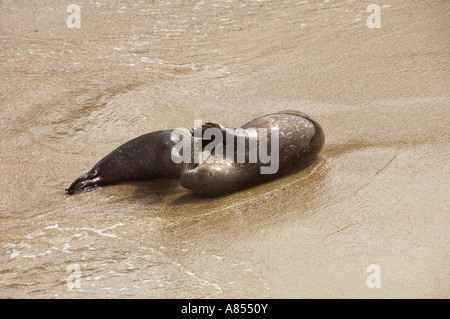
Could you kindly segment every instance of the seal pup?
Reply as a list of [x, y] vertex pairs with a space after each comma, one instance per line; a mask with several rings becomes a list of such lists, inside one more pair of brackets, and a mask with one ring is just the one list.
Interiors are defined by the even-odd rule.
[[[323, 130], [319, 124], [307, 115], [297, 111], [286, 110], [257, 118], [243, 125], [241, 133], [234, 133], [233, 140], [235, 140], [243, 135], [245, 139], [246, 162], [237, 164], [234, 158], [212, 154], [203, 164], [182, 173], [180, 185], [191, 190], [197, 195], [204, 197], [209, 197], [223, 195], [247, 187], [271, 180], [302, 168], [315, 160], [324, 145], [325, 137]], [[271, 144], [271, 133], [273, 128], [277, 128], [278, 134], [279, 157], [278, 170], [272, 174], [261, 174], [261, 168], [264, 164], [259, 157], [256, 163], [249, 162], [249, 145], [255, 142], [259, 144], [261, 136], [248, 129], [259, 129], [262, 128], [269, 129], [266, 141]], [[232, 133], [219, 124], [207, 123], [201, 128], [205, 131], [209, 128], [214, 127], [220, 130], [223, 135], [224, 147], [227, 142], [226, 135]], [[271, 149], [272, 145], [268, 145], [266, 149]]]
[[[116, 184], [122, 182], [142, 179], [163, 178], [180, 178], [183, 171], [194, 167], [196, 163], [183, 163], [175, 164], [171, 157], [174, 145], [180, 141], [180, 135], [183, 138], [193, 139], [192, 133], [178, 129], [176, 130], [165, 130], [148, 133], [133, 139], [123, 144], [104, 157], [90, 170], [76, 179], [66, 190], [66, 193], [70, 195], [83, 191], [91, 190], [99, 186]], [[171, 134], [175, 131], [179, 134]]]

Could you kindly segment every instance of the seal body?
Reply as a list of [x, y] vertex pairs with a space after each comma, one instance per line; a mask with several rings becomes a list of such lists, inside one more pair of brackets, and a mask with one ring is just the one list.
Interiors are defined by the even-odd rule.
[[[278, 128], [279, 157], [278, 170], [272, 174], [262, 174], [260, 168], [264, 166], [259, 157], [257, 163], [237, 163], [234, 159], [224, 156], [211, 155], [205, 163], [191, 170], [184, 171], [181, 177], [181, 185], [186, 188], [191, 189], [196, 195], [208, 197], [223, 195], [237, 190], [271, 180], [301, 168], [315, 160], [324, 145], [325, 135], [320, 125], [304, 113], [287, 110], [257, 118], [243, 125], [241, 129], [253, 129], [268, 128], [267, 139], [268, 144], [267, 149], [271, 149], [271, 128]], [[246, 141], [246, 156], [248, 160], [249, 146], [254, 139], [260, 142], [260, 135], [244, 133]], [[226, 136], [227, 132], [222, 126], [207, 122], [206, 127], [217, 126]], [[224, 142], [226, 145], [226, 138], [222, 138]]]
[[[69, 195], [94, 188], [98, 186], [116, 184], [122, 182], [141, 179], [162, 178], [179, 178], [184, 170], [192, 168], [194, 165], [185, 163], [175, 164], [171, 157], [172, 148], [179, 140], [172, 135], [173, 130], [164, 130], [145, 134], [129, 141], [120, 146], [107, 155], [96, 164], [92, 169], [75, 180], [65, 192]], [[181, 132], [182, 138], [192, 138], [191, 134], [185, 132]]]

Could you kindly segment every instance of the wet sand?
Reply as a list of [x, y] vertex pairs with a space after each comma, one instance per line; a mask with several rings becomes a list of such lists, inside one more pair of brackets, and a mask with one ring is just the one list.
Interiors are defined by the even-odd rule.
[[[449, 298], [449, 185], [450, 142], [449, 73], [449, 3], [445, 1], [381, 1], [381, 29], [369, 29], [366, 24], [368, 1], [229, 1], [184, 2], [172, 1], [137, 2], [81, 1], [81, 29], [68, 29], [66, 5], [58, 1], [2, 1], [0, 21], [0, 137], [0, 298]], [[327, 141], [318, 161], [303, 170], [280, 179], [219, 198], [205, 199], [196, 198], [176, 180], [157, 180], [106, 187], [78, 196], [67, 196], [64, 192], [71, 182], [117, 146], [146, 132], [177, 127], [191, 128], [195, 119], [217, 122], [229, 127], [238, 126], [257, 116], [285, 109], [294, 109], [311, 115], [324, 127]], [[367, 267], [372, 264], [379, 265], [381, 288], [369, 288]], [[79, 286], [72, 287], [70, 268], [79, 271]]]

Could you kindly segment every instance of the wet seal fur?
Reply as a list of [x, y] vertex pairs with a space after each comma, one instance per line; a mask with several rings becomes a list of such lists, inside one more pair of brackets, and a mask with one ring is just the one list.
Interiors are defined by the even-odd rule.
[[[219, 196], [261, 183], [269, 181], [304, 167], [316, 159], [324, 144], [325, 138], [323, 130], [319, 124], [307, 115], [297, 111], [286, 110], [260, 117], [249, 122], [242, 126], [243, 129], [253, 128], [257, 129], [262, 128], [268, 128], [267, 140], [270, 144], [270, 129], [276, 125], [279, 130], [279, 164], [278, 171], [274, 174], [261, 174], [260, 169], [263, 165], [258, 158], [257, 163], [238, 163], [223, 156], [216, 156], [212, 154], [211, 162], [206, 162], [193, 169], [182, 172], [181, 185], [191, 190], [196, 194], [203, 197]], [[206, 123], [203, 127], [203, 131], [210, 127], [215, 127], [221, 130], [224, 137], [222, 143], [226, 143], [226, 134], [230, 134], [223, 126], [212, 123]], [[246, 134], [246, 158], [248, 158], [248, 151], [249, 139], [260, 139]], [[266, 148], [270, 150], [270, 145]]]
[[[145, 134], [129, 141], [120, 146], [107, 155], [96, 164], [91, 170], [79, 177], [66, 189], [66, 193], [70, 195], [84, 191], [91, 190], [99, 186], [116, 184], [121, 182], [144, 179], [161, 178], [180, 178], [183, 171], [193, 168], [195, 164], [184, 163], [176, 164], [171, 160], [171, 153], [174, 145], [180, 141], [172, 135], [173, 130], [164, 130]], [[180, 130], [182, 138], [194, 139], [190, 132]]]

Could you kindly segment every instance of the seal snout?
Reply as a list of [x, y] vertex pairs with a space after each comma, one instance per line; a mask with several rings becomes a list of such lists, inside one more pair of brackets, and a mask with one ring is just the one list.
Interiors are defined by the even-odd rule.
[[180, 182], [182, 186], [189, 189], [199, 196], [204, 197], [211, 197], [220, 195], [223, 193], [223, 189], [227, 187], [223, 182], [224, 176], [220, 176], [215, 172], [204, 167], [198, 167], [198, 168], [188, 171], [182, 174]]
[[192, 171], [185, 171], [181, 176], [180, 184], [184, 187], [192, 190], [198, 187], [197, 175]]
[[209, 173], [197, 169], [193, 169], [185, 172], [182, 174], [180, 182], [181, 186], [191, 190], [196, 194], [204, 196], [208, 191], [208, 189], [205, 189], [205, 183], [210, 184], [209, 177]]

